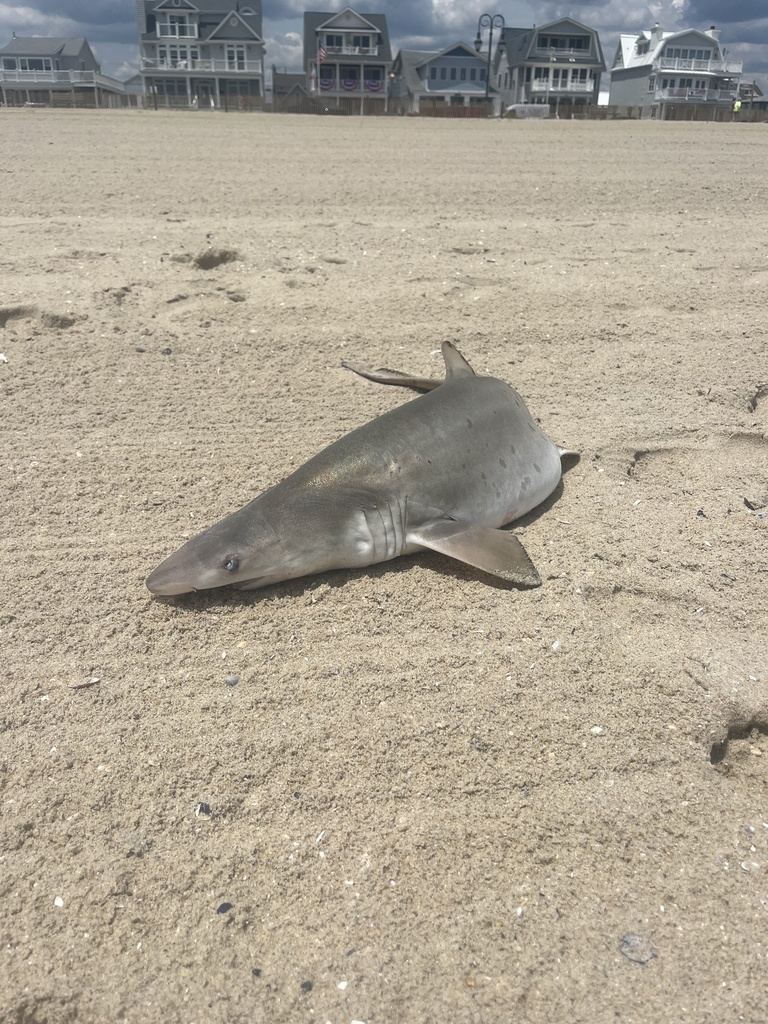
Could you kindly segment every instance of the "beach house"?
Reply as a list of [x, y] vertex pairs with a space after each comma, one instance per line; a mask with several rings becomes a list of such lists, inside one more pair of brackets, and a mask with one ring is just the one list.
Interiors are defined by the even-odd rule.
[[311, 95], [322, 98], [326, 107], [359, 114], [383, 112], [388, 109], [388, 81], [392, 66], [391, 46], [385, 15], [372, 13], [361, 14], [348, 7], [337, 13], [310, 11], [304, 13], [304, 67]]
[[[478, 113], [486, 113], [487, 57], [467, 43], [458, 42], [440, 51], [420, 51], [401, 49], [397, 54], [393, 64], [390, 91], [392, 103], [399, 112], [412, 114], [449, 115], [463, 114], [475, 107]], [[489, 100], [497, 113], [501, 112], [499, 98], [495, 90], [489, 89]]]
[[601, 74], [607, 69], [597, 31], [571, 18], [565, 18], [531, 28], [505, 28], [494, 57], [493, 82], [506, 106], [521, 104], [548, 104], [556, 115], [565, 116], [584, 113], [589, 106], [597, 103]]
[[743, 62], [727, 59], [727, 51], [720, 45], [719, 32], [714, 25], [705, 31], [687, 29], [675, 32], [665, 32], [658, 23], [650, 31], [621, 34], [611, 69], [610, 104], [646, 108], [650, 116], [665, 119], [691, 115], [693, 111], [683, 109], [696, 107], [703, 116], [710, 116], [718, 108], [727, 109], [738, 94]]
[[261, 0], [136, 0], [140, 42], [141, 71], [148, 103], [157, 106], [185, 106], [229, 109], [261, 107], [264, 95], [264, 51]]
[[14, 35], [10, 42], [0, 48], [0, 88], [3, 104], [7, 106], [36, 105], [69, 106], [124, 106], [137, 100], [127, 95], [123, 83], [101, 73], [101, 68], [86, 38], [32, 37], [18, 37]]

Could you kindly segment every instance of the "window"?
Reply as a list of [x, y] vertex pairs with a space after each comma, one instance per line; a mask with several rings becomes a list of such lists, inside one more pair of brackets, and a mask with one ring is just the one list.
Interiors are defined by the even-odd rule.
[[485, 82], [486, 78], [486, 68], [481, 68], [480, 71], [479, 77], [481, 82]]
[[352, 40], [352, 44], [355, 48], [362, 49], [369, 49], [371, 44], [369, 35], [353, 35]]
[[456, 67], [451, 67], [450, 70], [450, 80], [455, 81], [457, 77], [457, 71]]
[[191, 24], [186, 14], [168, 14], [158, 20], [157, 27], [158, 36], [169, 37], [191, 37], [193, 38], [197, 36], [197, 28], [196, 24]]
[[590, 47], [590, 38], [587, 36], [567, 37], [551, 36], [540, 34], [537, 40], [537, 48], [542, 49], [577, 50], [588, 51]]
[[15, 58], [4, 57], [2, 61], [2, 66], [4, 70], [16, 70], [17, 67]]
[[447, 77], [447, 71], [446, 67], [441, 67], [440, 70], [440, 79], [444, 81]]
[[476, 67], [472, 67], [471, 69], [470, 67], [470, 72], [469, 77], [472, 82], [476, 81], [477, 71]]
[[655, 91], [656, 80], [655, 76], [650, 76], [648, 82], [648, 91], [651, 92]]
[[460, 80], [462, 81], [466, 81], [467, 75], [467, 70], [465, 67], [461, 67], [460, 72]]
[[433, 66], [431, 67], [430, 68], [430, 80], [435, 80], [437, 76], [437, 68]]
[[52, 71], [52, 62], [50, 58], [21, 57], [19, 60], [19, 69], [25, 71]]
[[332, 49], [341, 50], [343, 44], [343, 40], [341, 35], [330, 34], [326, 33], [325, 40], [327, 49]]
[[246, 54], [244, 45], [228, 45], [226, 49], [228, 70], [243, 71], [246, 69]]

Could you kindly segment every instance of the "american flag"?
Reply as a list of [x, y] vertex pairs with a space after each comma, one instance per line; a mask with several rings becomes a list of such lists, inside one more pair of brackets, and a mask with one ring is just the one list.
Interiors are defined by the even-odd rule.
[[326, 61], [327, 57], [327, 52], [326, 48], [320, 45], [317, 52], [317, 57], [318, 65]]

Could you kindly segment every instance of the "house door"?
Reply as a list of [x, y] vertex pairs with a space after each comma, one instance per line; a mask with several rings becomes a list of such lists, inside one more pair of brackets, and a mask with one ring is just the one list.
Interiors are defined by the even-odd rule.
[[211, 84], [207, 82], [197, 82], [196, 93], [199, 107], [208, 107], [213, 105], [213, 93]]

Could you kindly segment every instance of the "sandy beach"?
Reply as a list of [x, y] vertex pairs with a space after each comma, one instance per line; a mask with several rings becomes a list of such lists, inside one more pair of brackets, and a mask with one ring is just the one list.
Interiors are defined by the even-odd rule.
[[[188, 1024], [517, 1024], [765, 1021], [768, 929], [768, 128], [758, 124], [473, 121], [21, 110], [1, 110], [0, 435], [3, 441], [0, 739], [0, 1021], [17, 1024], [184, 1022]], [[244, 504], [338, 437], [413, 395], [367, 382], [342, 369], [341, 360], [440, 376], [442, 340], [452, 339], [476, 370], [511, 382], [552, 439], [583, 454], [552, 499], [516, 527], [544, 585], [517, 590], [438, 554], [422, 553], [367, 569], [328, 573], [248, 593], [220, 590], [169, 599], [148, 594], [145, 576], [188, 537]]]

